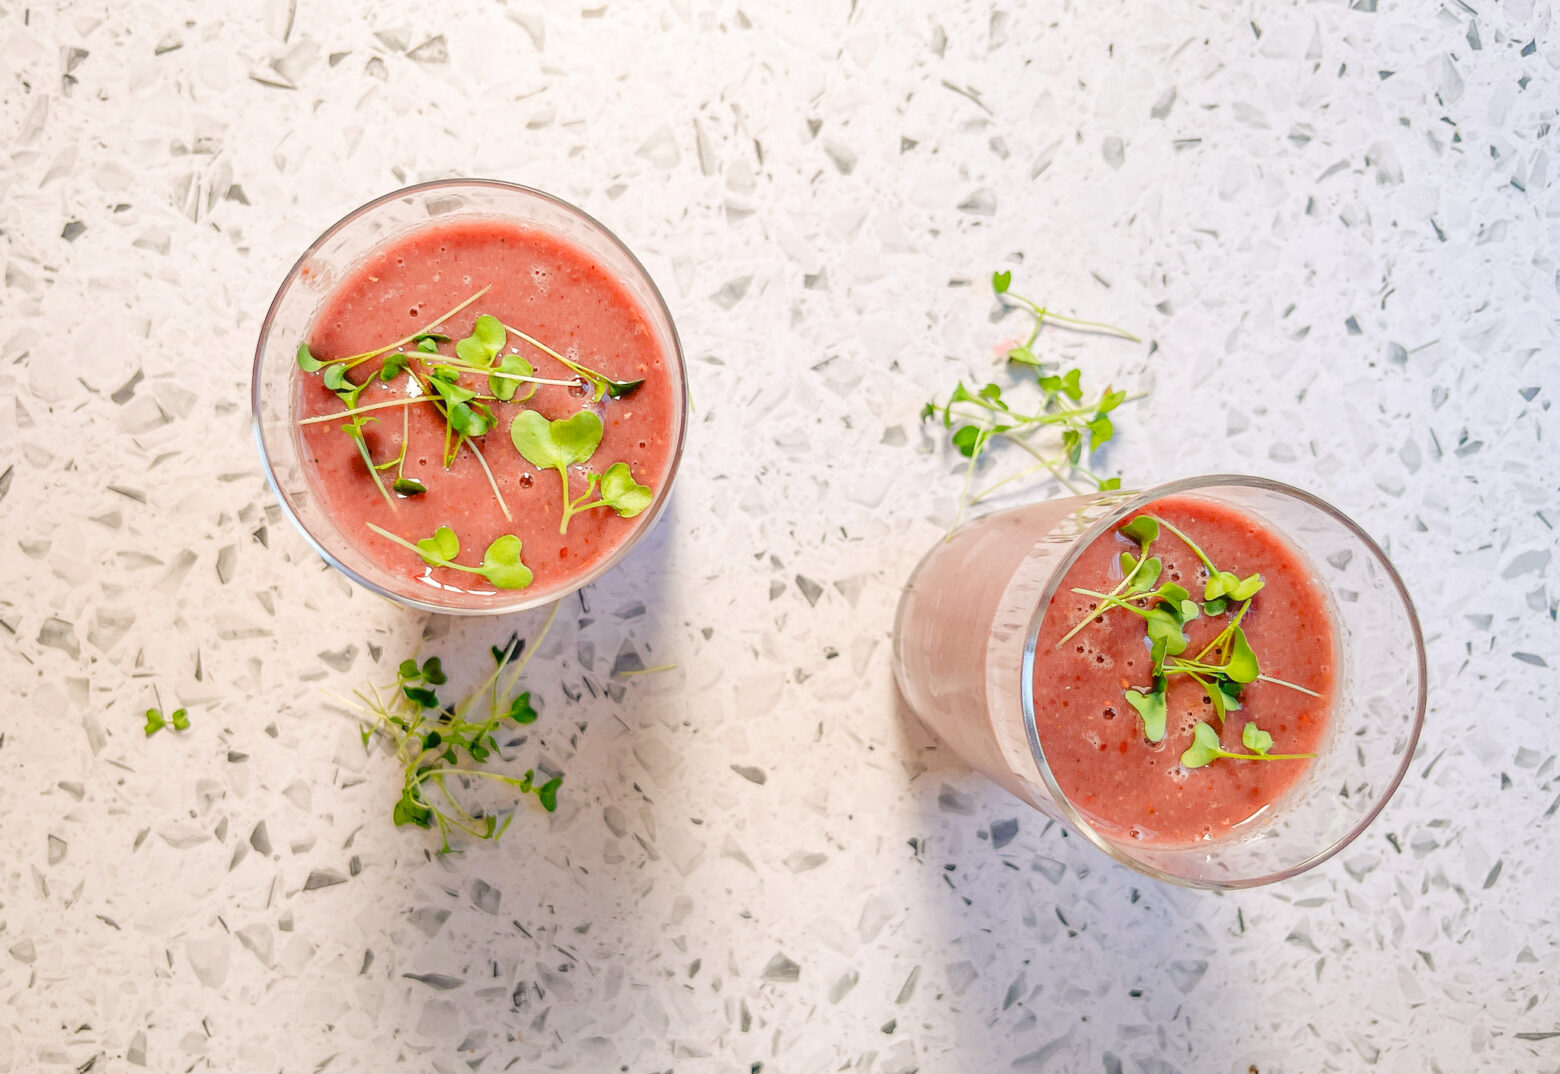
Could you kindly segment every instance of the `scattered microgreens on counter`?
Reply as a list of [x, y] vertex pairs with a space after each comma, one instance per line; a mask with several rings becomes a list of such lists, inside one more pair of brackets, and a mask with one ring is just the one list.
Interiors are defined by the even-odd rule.
[[[1241, 693], [1249, 683], [1260, 680], [1318, 697], [1315, 691], [1262, 674], [1259, 661], [1241, 625], [1264, 581], [1258, 572], [1241, 579], [1233, 572], [1220, 570], [1190, 537], [1163, 518], [1141, 513], [1116, 531], [1139, 546], [1139, 555], [1122, 552], [1118, 561], [1124, 577], [1109, 593], [1074, 587], [1072, 592], [1096, 601], [1089, 613], [1057, 642], [1058, 648], [1113, 608], [1142, 617], [1151, 655], [1151, 682], [1148, 689], [1126, 687], [1123, 697], [1140, 716], [1146, 740], [1159, 743], [1165, 736], [1168, 714], [1167, 689], [1170, 676], [1183, 674], [1201, 686], [1221, 726], [1229, 712], [1241, 710]], [[1209, 574], [1201, 605], [1175, 582], [1159, 582], [1164, 567], [1162, 558], [1149, 553], [1163, 530], [1175, 535], [1197, 556]], [[1296, 759], [1314, 755], [1268, 754], [1272, 737], [1249, 722], [1242, 737], [1252, 754], [1227, 753], [1219, 749], [1218, 732], [1199, 721], [1193, 745], [1182, 758], [1187, 768], [1202, 767], [1219, 757], [1242, 759]], [[1189, 645], [1184, 626], [1204, 615], [1211, 619], [1226, 615], [1231, 618], [1194, 657], [1184, 657]]]
[[[1069, 492], [1081, 492], [1080, 481], [1102, 491], [1120, 488], [1120, 479], [1101, 477], [1086, 466], [1087, 458], [1115, 436], [1110, 413], [1130, 398], [1126, 392], [1108, 387], [1091, 401], [1086, 401], [1079, 368], [1053, 373], [1032, 351], [1041, 328], [1046, 322], [1073, 331], [1102, 333], [1139, 343], [1138, 337], [1114, 326], [1057, 315], [1010, 291], [1011, 272], [993, 273], [992, 289], [1006, 304], [1026, 310], [1035, 320], [1026, 341], [1006, 352], [1010, 364], [1034, 369], [1041, 402], [1031, 413], [1004, 398], [1002, 386], [990, 382], [972, 392], [959, 380], [946, 402], [929, 401], [921, 412], [922, 422], [939, 417], [956, 451], [969, 460], [952, 529], [957, 527], [965, 509], [1013, 482], [1045, 470]], [[972, 496], [969, 489], [979, 460], [996, 440], [1015, 444], [1035, 460], [1033, 464], [1003, 478]], [[1041, 434], [1060, 434], [1058, 447], [1036, 444]]]
[[611, 507], [620, 517], [633, 517], [648, 507], [652, 499], [652, 489], [636, 482], [625, 462], [614, 462], [602, 473], [587, 472], [587, 487], [578, 498], [570, 498], [568, 466], [589, 462], [601, 441], [604, 430], [600, 419], [593, 411], [583, 410], [567, 418], [551, 421], [537, 411], [524, 409], [511, 423], [510, 432], [515, 447], [526, 460], [540, 468], [557, 470], [561, 480], [563, 504], [559, 533], [566, 533], [571, 516], [598, 507]]
[[1315, 753], [1285, 754], [1269, 754], [1274, 739], [1268, 732], [1260, 730], [1255, 722], [1247, 722], [1242, 731], [1242, 742], [1251, 753], [1230, 752], [1223, 749], [1218, 732], [1207, 723], [1200, 721], [1194, 727], [1193, 744], [1182, 753], [1180, 763], [1188, 769], [1202, 768], [1220, 758], [1243, 760], [1294, 760], [1314, 758]]
[[453, 562], [460, 551], [459, 537], [448, 527], [440, 526], [432, 536], [412, 542], [371, 523], [367, 523], [367, 529], [417, 554], [430, 566], [448, 568], [480, 576], [499, 589], [520, 589], [528, 587], [533, 579], [533, 571], [521, 560], [522, 544], [520, 538], [512, 534], [502, 535], [490, 543], [479, 566], [471, 566]]
[[[469, 806], [457, 797], [457, 790], [479, 779], [510, 787], [524, 795], [534, 795], [545, 812], [556, 812], [561, 774], [539, 780], [534, 768], [517, 777], [480, 767], [493, 759], [505, 760], [496, 733], [506, 725], [526, 726], [539, 719], [529, 691], [514, 692], [518, 679], [551, 626], [557, 611], [556, 604], [530, 651], [516, 660], [523, 643], [514, 638], [502, 649], [494, 649], [495, 666], [489, 677], [457, 704], [444, 704], [435, 690], [448, 682], [438, 657], [400, 662], [394, 684], [354, 692], [355, 699], [337, 698], [367, 718], [360, 732], [366, 749], [377, 734], [388, 740], [404, 770], [401, 792], [391, 812], [395, 825], [438, 829], [442, 840], [439, 854], [451, 852], [450, 834], [459, 832], [480, 840], [497, 840], [512, 822], [513, 812], [499, 817]], [[479, 717], [476, 710], [486, 700], [486, 715]]]
[[145, 735], [149, 737], [166, 727], [170, 727], [175, 731], [183, 731], [188, 729], [190, 725], [187, 717], [187, 710], [182, 707], [176, 709], [165, 717], [161, 708], [160, 697], [158, 707], [148, 708], [145, 712], [145, 724], [144, 729]]

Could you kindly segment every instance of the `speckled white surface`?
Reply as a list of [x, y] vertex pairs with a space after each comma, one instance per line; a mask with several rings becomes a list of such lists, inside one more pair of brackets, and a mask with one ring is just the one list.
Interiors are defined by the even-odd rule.
[[[0, 675], [8, 694], [0, 751], [0, 1071], [121, 1070], [1027, 1071], [1560, 1070], [1560, 726], [1557, 722], [1555, 396], [1560, 390], [1560, 38], [1543, 2], [1027, 4], [448, 3], [198, 5], [132, 1], [1, 8]], [[990, 376], [1005, 337], [983, 280], [997, 266], [1055, 306], [1132, 325], [1155, 347], [1052, 338], [1089, 378], [1151, 392], [1124, 412], [1105, 464], [1137, 484], [1210, 470], [1250, 470], [1318, 490], [1386, 544], [1419, 602], [1430, 645], [1431, 710], [1412, 774], [1376, 827], [1336, 860], [1289, 884], [1224, 897], [1161, 887], [1115, 866], [971, 775], [903, 720], [890, 678], [888, 636], [899, 585], [952, 514], [955, 462], [916, 422], [921, 403], [960, 376]], [[425, 834], [389, 826], [397, 773], [324, 698], [372, 678], [418, 643], [449, 656], [541, 622], [423, 620], [347, 587], [278, 519], [248, 437], [247, 368], [261, 312], [296, 252], [344, 211], [405, 181], [483, 174], [548, 188], [598, 215], [640, 253], [668, 296], [689, 353], [696, 420], [672, 510], [631, 561], [567, 605], [529, 680], [546, 711], [515, 759], [567, 772], [559, 813], [524, 812], [501, 844], [438, 860]], [[141, 734], [154, 690], [192, 713], [187, 736]], [[674, 672], [614, 680], [623, 649]]]

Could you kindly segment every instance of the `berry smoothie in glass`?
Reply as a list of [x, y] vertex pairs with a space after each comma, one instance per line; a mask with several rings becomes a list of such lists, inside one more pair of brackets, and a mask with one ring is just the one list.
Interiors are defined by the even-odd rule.
[[368, 588], [413, 607], [459, 613], [506, 612], [534, 606], [576, 589], [609, 568], [644, 534], [664, 505], [677, 467], [686, 421], [683, 361], [675, 330], [660, 294], [635, 257], [607, 229], [568, 204], [534, 190], [491, 181], [453, 180], [401, 190], [362, 207], [326, 232], [300, 260], [276, 297], [260, 339], [255, 376], [256, 431], [269, 476], [290, 516], [325, 559]]
[[964, 526], [929, 552], [906, 587], [895, 626], [895, 671], [903, 696], [925, 724], [973, 767], [1130, 866], [1159, 878], [1198, 887], [1246, 887], [1291, 876], [1335, 854], [1371, 821], [1395, 788], [1414, 750], [1424, 706], [1423, 652], [1413, 608], [1399, 579], [1376, 544], [1333, 508], [1301, 491], [1257, 478], [1222, 476], [1185, 480], [1139, 494], [1112, 493], [1042, 502], [990, 515]]

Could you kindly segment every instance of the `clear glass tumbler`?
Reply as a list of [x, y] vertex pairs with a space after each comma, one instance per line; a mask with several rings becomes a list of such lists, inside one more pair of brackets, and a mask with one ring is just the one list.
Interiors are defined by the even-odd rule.
[[[298, 259], [280, 286], [263, 322], [255, 355], [252, 380], [253, 430], [267, 478], [288, 517], [326, 562], [371, 591], [415, 609], [452, 614], [500, 614], [520, 611], [550, 602], [589, 583], [619, 562], [653, 525], [667, 503], [683, 448], [687, 417], [684, 357], [668, 306], [647, 271], [628, 248], [602, 224], [570, 204], [538, 190], [495, 180], [456, 179], [419, 184], [389, 193], [358, 208], [325, 231]], [[655, 488], [652, 504], [635, 518], [637, 526], [615, 552], [585, 571], [548, 586], [488, 593], [436, 589], [392, 573], [371, 559], [335, 524], [314, 493], [302, 461], [302, 444], [294, 413], [297, 344], [305, 338], [333, 287], [374, 249], [432, 222], [462, 215], [506, 220], [569, 241], [603, 266], [638, 304], [666, 360], [678, 405], [672, 457], [666, 479]]]
[[[1115, 859], [1154, 878], [1198, 888], [1241, 888], [1282, 880], [1317, 865], [1342, 849], [1372, 822], [1400, 783], [1415, 750], [1426, 702], [1425, 661], [1420, 628], [1407, 590], [1380, 548], [1358, 526], [1325, 502], [1299, 489], [1255, 477], [1219, 475], [1180, 480], [1140, 493], [1115, 492], [1045, 501], [995, 513], [968, 523], [929, 551], [914, 572], [900, 601], [894, 632], [894, 668], [900, 692], [917, 716], [965, 762], [1021, 799], [1077, 832]], [[1036, 725], [1035, 649], [1051, 599], [1082, 550], [1127, 517], [1170, 494], [1217, 501], [1267, 524], [1302, 554], [1328, 598], [1338, 646], [1337, 675], [1325, 743], [1300, 782], [1251, 831], [1185, 847], [1126, 842], [1098, 829], [1069, 801], [1049, 767]]]

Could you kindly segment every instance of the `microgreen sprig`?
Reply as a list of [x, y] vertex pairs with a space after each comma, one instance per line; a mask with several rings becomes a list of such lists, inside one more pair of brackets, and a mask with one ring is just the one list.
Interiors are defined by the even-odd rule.
[[171, 714], [165, 717], [160, 707], [153, 707], [146, 710], [144, 731], [146, 736], [150, 737], [165, 727], [170, 727], [176, 731], [183, 731], [188, 729], [190, 725], [187, 717], [187, 710], [183, 707], [173, 710]]
[[367, 528], [381, 536], [417, 554], [430, 566], [449, 568], [483, 577], [497, 589], [516, 589], [529, 587], [533, 579], [533, 572], [521, 559], [522, 543], [520, 538], [512, 534], [501, 535], [488, 546], [481, 564], [475, 567], [453, 562], [460, 551], [460, 542], [454, 531], [448, 527], [440, 526], [432, 536], [413, 542], [392, 533], [372, 523], [367, 523]]
[[1203, 600], [1211, 602], [1225, 600], [1246, 601], [1264, 586], [1260, 573], [1254, 573], [1242, 580], [1233, 572], [1221, 571], [1192, 539], [1179, 529], [1162, 519], [1155, 519], [1190, 548], [1207, 569], [1210, 578], [1206, 582]]
[[565, 366], [590, 383], [594, 390], [594, 399], [598, 403], [606, 394], [617, 399], [636, 391], [644, 382], [643, 378], [629, 381], [615, 380], [572, 359], [568, 358], [526, 333], [511, 326], [503, 325], [506, 330]]
[[1136, 343], [1142, 342], [1139, 337], [1114, 325], [1081, 319], [1056, 313], [1010, 290], [1011, 271], [999, 271], [992, 274], [993, 291], [1006, 303], [1024, 308], [1034, 316], [1034, 324], [1030, 334], [1024, 343], [1010, 350], [1007, 356], [1010, 361], [1039, 367], [1043, 363], [1034, 356], [1032, 349], [1044, 324], [1051, 323], [1071, 331], [1104, 334]]
[[1192, 745], [1181, 754], [1180, 762], [1184, 767], [1192, 769], [1204, 767], [1219, 759], [1275, 761], [1280, 760], [1297, 760], [1315, 758], [1315, 753], [1275, 754], [1269, 752], [1273, 743], [1272, 735], [1258, 728], [1256, 722], [1247, 722], [1242, 731], [1242, 742], [1251, 753], [1241, 753], [1224, 750], [1218, 732], [1206, 722], [1198, 721], [1194, 728]]
[[510, 424], [511, 439], [522, 457], [537, 467], [556, 470], [560, 476], [563, 504], [559, 532], [565, 534], [572, 515], [599, 507], [611, 507], [620, 517], [633, 517], [649, 506], [653, 498], [652, 489], [635, 481], [627, 464], [620, 462], [613, 463], [602, 474], [588, 473], [586, 490], [578, 498], [570, 495], [568, 467], [590, 461], [600, 443], [604, 432], [600, 418], [592, 411], [583, 410], [567, 418], [551, 421], [537, 411], [524, 409]]
[[[1089, 469], [1085, 461], [1116, 434], [1110, 414], [1129, 398], [1126, 392], [1109, 388], [1087, 403], [1077, 367], [1059, 373], [1047, 371], [1031, 350], [1042, 325], [1048, 322], [1076, 331], [1102, 331], [1136, 341], [1135, 336], [1110, 326], [1055, 315], [1021, 297], [1009, 294], [1010, 272], [993, 273], [992, 288], [1004, 302], [1024, 308], [1035, 317], [1027, 342], [1007, 352], [1011, 363], [1033, 368], [1041, 404], [1030, 413], [1007, 402], [1001, 386], [992, 382], [972, 391], [959, 381], [945, 402], [931, 401], [921, 410], [922, 421], [940, 418], [954, 448], [968, 460], [953, 528], [957, 527], [965, 509], [1013, 482], [1045, 470], [1069, 492], [1080, 493], [1080, 481], [1103, 491], [1121, 487], [1119, 478], [1105, 478]], [[996, 442], [1012, 443], [1035, 461], [971, 496], [970, 488], [979, 459]]]
[[[545, 812], [555, 812], [562, 775], [539, 779], [533, 767], [518, 777], [481, 767], [494, 759], [504, 760], [496, 731], [507, 723], [525, 727], [539, 719], [530, 691], [514, 692], [520, 675], [549, 630], [558, 610], [555, 604], [535, 643], [522, 659], [516, 660], [521, 643], [513, 638], [503, 650], [495, 650], [495, 667], [486, 680], [457, 704], [445, 705], [435, 691], [448, 681], [438, 658], [402, 660], [394, 684], [387, 689], [372, 685], [342, 701], [366, 717], [361, 733], [366, 748], [377, 734], [390, 742], [404, 770], [401, 791], [391, 813], [395, 825], [438, 829], [442, 842], [439, 854], [451, 853], [450, 836], [458, 832], [482, 840], [497, 840], [513, 820], [512, 812], [501, 818], [469, 806], [458, 797], [452, 782], [467, 787], [472, 779], [498, 783], [525, 795], [534, 795]], [[491, 697], [486, 717], [477, 717], [477, 705]]]
[[[1204, 551], [1177, 527], [1157, 516], [1141, 513], [1122, 526], [1117, 532], [1138, 544], [1139, 556], [1123, 551], [1118, 559], [1124, 576], [1108, 594], [1078, 587], [1071, 591], [1096, 601], [1089, 613], [1057, 642], [1058, 647], [1111, 609], [1123, 609], [1143, 619], [1151, 654], [1151, 681], [1149, 689], [1125, 687], [1124, 698], [1140, 716], [1147, 741], [1158, 742], [1164, 738], [1168, 714], [1167, 688], [1172, 675], [1185, 675], [1201, 686], [1221, 726], [1229, 712], [1242, 709], [1241, 693], [1248, 684], [1261, 679], [1319, 697], [1315, 692], [1262, 674], [1258, 658], [1241, 625], [1264, 584], [1257, 572], [1242, 580], [1231, 572], [1218, 571]], [[1210, 580], [1218, 580], [1217, 590], [1200, 605], [1184, 588], [1170, 581], [1155, 585], [1162, 575], [1163, 561], [1149, 552], [1163, 529], [1173, 534], [1193, 550], [1209, 571]], [[1221, 629], [1195, 656], [1184, 656], [1190, 642], [1183, 627], [1202, 615], [1223, 616], [1237, 599], [1240, 605]], [[1194, 751], [1208, 745], [1194, 741]]]

